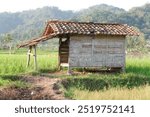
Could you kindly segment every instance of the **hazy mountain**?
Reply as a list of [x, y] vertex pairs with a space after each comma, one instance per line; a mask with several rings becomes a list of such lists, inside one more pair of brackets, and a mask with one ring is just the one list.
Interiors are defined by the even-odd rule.
[[46, 20], [55, 19], [69, 20], [80, 21], [88, 21], [99, 22], [124, 23], [138, 27], [141, 31], [145, 33], [145, 37], [146, 39], [150, 39], [150, 4], [147, 4], [143, 6], [130, 9], [129, 11], [115, 7], [103, 4], [99, 5], [93, 6], [87, 9], [81, 10], [77, 12], [69, 11], [63, 11], [61, 10], [56, 7], [47, 7], [41, 8], [34, 10], [25, 11], [16, 13], [0, 13], [0, 30], [1, 40], [3, 36], [3, 34], [8, 33], [12, 34], [13, 38], [15, 41], [19, 41], [32, 38], [32, 37], [36, 37], [40, 35], [43, 30], [45, 26], [45, 22]]
[[60, 19], [64, 20], [67, 19], [67, 20], [72, 18], [74, 14], [72, 11], [62, 11], [56, 7], [43, 7], [45, 8], [40, 8], [35, 10], [31, 10], [22, 12], [14, 13], [1, 13], [0, 16], [0, 34], [2, 35], [4, 33], [8, 33], [12, 34], [14, 39], [17, 40], [19, 40], [30, 39], [30, 38], [39, 36], [44, 28], [46, 20], [55, 19]]

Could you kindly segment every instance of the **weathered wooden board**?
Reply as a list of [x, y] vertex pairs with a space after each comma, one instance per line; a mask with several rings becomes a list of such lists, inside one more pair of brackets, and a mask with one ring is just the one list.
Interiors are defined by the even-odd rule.
[[125, 65], [125, 37], [123, 36], [94, 36], [96, 37], [88, 36], [73, 36], [70, 38], [69, 55], [69, 66], [74, 67], [103, 67], [101, 66], [110, 67], [124, 67]]
[[91, 66], [92, 64], [92, 57], [91, 59], [92, 53], [92, 45], [91, 41], [92, 42], [91, 38], [87, 38], [83, 39], [85, 37], [80, 36], [82, 37], [77, 38], [79, 37], [71, 37], [74, 38], [70, 40], [71, 42], [70, 41], [69, 52], [69, 65], [71, 66], [78, 67], [82, 67]]

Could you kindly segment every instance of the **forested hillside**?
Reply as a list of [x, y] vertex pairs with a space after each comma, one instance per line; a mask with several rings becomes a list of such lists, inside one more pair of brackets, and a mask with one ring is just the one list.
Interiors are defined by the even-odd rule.
[[48, 20], [53, 19], [71, 19], [73, 16], [74, 15], [72, 11], [62, 11], [60, 10], [56, 7], [43, 7], [45, 8], [40, 8], [35, 10], [31, 10], [22, 12], [14, 13], [1, 13], [0, 16], [0, 29], [1, 41], [3, 37], [4, 38], [5, 34], [4, 36], [5, 33], [10, 33], [15, 41], [21, 41], [26, 39], [30, 39], [30, 38], [39, 36], [42, 32], [45, 26], [45, 22]]
[[47, 7], [41, 8], [34, 10], [25, 11], [16, 13], [0, 13], [0, 41], [2, 41], [5, 36], [6, 32], [7, 33], [11, 34], [12, 37], [14, 42], [19, 42], [23, 40], [30, 39], [30, 38], [39, 36], [42, 32], [45, 26], [45, 22], [46, 20], [55, 19], [69, 20], [78, 21], [85, 21], [100, 22], [104, 23], [108, 22], [113, 23], [126, 23], [126, 24], [134, 26], [140, 29], [145, 35], [145, 39], [150, 39], [150, 4], [147, 4], [143, 6], [130, 9], [129, 11], [115, 7], [106, 5], [104, 4], [100, 4], [102, 5], [98, 5], [87, 8], [89, 9], [84, 9], [77, 12], [69, 11], [63, 11], [59, 9], [56, 7]]
[[102, 4], [104, 5], [100, 5], [94, 6], [89, 8], [78, 12], [78, 13], [74, 18], [75, 20], [84, 21], [102, 22], [107, 22], [124, 23], [129, 25], [134, 26], [140, 29], [145, 35], [145, 39], [150, 39], [150, 4], [147, 4], [141, 7], [137, 7], [133, 8], [128, 11], [111, 6], [106, 5]]

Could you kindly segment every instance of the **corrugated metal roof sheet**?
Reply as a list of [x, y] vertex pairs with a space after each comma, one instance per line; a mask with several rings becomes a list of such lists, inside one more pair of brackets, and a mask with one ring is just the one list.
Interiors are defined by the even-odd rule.
[[99, 35], [124, 35], [124, 36], [128, 35], [130, 36], [135, 35], [139, 35], [139, 34], [134, 28], [129, 26], [126, 24], [121, 24], [113, 23], [115, 24], [107, 23], [102, 23], [84, 22], [78, 22], [66, 21], [52, 20], [47, 22], [47, 25], [44, 32], [42, 36], [36, 39], [31, 40], [18, 46], [18, 47], [31, 46], [37, 44], [42, 41], [44, 41], [57, 36], [66, 34], [73, 35], [92, 35], [90, 34]]

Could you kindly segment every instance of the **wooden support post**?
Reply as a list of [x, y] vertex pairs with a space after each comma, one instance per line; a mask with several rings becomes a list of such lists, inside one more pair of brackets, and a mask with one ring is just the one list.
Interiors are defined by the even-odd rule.
[[[69, 62], [70, 64], [69, 60], [70, 61], [69, 53], [70, 54], [68, 51], [68, 75], [73, 75], [72, 71], [72, 67], [71, 69]], [[69, 49], [70, 52], [70, 36], [67, 35], [67, 38]]]
[[61, 70], [61, 61], [60, 58], [61, 60], [60, 55], [60, 50], [61, 52], [60, 48], [62, 40], [62, 38], [59, 38], [59, 44], [58, 57], [58, 70]]
[[125, 73], [125, 67], [124, 65], [121, 69], [122, 72]]
[[84, 68], [83, 66], [83, 74], [85, 74], [86, 70], [85, 66]]
[[67, 73], [68, 75], [72, 75], [72, 73], [73, 75], [72, 70], [70, 66], [68, 66], [68, 70]]
[[29, 67], [30, 61], [30, 57], [32, 49], [32, 45], [31, 47], [30, 45], [27, 53], [27, 67]]
[[36, 45], [32, 46], [34, 47], [34, 56], [33, 54], [34, 58], [34, 69], [37, 70], [37, 58], [36, 49]]

